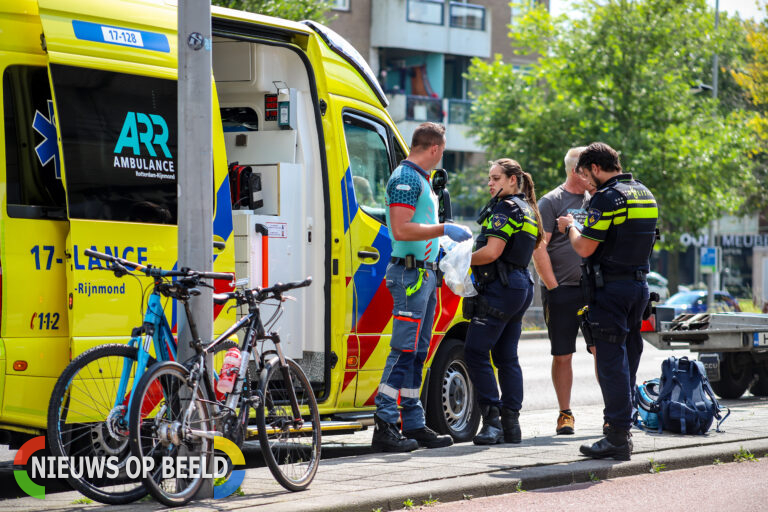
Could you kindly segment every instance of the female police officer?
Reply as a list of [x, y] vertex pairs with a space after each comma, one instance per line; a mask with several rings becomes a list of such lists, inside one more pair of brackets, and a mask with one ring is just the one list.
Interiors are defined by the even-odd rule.
[[[483, 427], [473, 441], [477, 445], [521, 442], [519, 415], [523, 397], [522, 373], [517, 354], [523, 315], [533, 299], [533, 281], [527, 269], [534, 249], [540, 243], [541, 235], [538, 228], [540, 220], [532, 178], [516, 161], [504, 158], [491, 163], [488, 184], [494, 198], [478, 220], [482, 227], [471, 262], [479, 293], [474, 299], [474, 308], [466, 339], [465, 356], [471, 378], [476, 387], [483, 418]], [[490, 360], [490, 352], [497, 367], [501, 389], [501, 400], [498, 391], [498, 386]]]

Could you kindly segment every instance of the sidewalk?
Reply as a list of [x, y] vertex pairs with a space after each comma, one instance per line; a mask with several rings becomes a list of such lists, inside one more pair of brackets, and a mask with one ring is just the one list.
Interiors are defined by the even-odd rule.
[[[710, 465], [717, 459], [729, 463], [742, 447], [761, 459], [768, 454], [768, 398], [749, 398], [722, 402], [731, 408], [731, 415], [723, 426], [723, 434], [711, 430], [707, 436], [684, 436], [667, 433], [660, 435], [633, 429], [634, 454], [630, 462], [590, 460], [579, 455], [578, 446], [601, 437], [602, 421], [602, 406], [576, 408], [576, 436], [554, 436], [556, 411], [521, 412], [523, 442], [518, 445], [505, 444], [486, 448], [465, 443], [442, 449], [420, 450], [407, 454], [368, 454], [322, 461], [316, 477], [309, 490], [292, 494], [275, 483], [267, 468], [248, 469], [242, 488], [246, 495], [191, 503], [181, 510], [236, 510], [257, 507], [261, 511], [328, 511], [343, 510], [362, 511], [403, 509], [403, 501], [410, 498], [416, 506], [431, 498], [444, 503], [463, 499], [515, 492], [518, 485], [525, 490], [613, 478], [648, 472], [652, 463], [666, 465], [665, 471], [695, 466]], [[25, 498], [0, 502], [0, 507], [26, 511], [100, 509], [132, 511], [154, 510], [164, 508], [152, 500], [119, 507], [108, 507], [95, 503], [88, 505], [73, 504], [81, 495], [75, 492], [48, 495], [44, 501]], [[324, 446], [354, 443], [369, 444], [372, 433], [371, 429], [351, 436], [326, 437]]]

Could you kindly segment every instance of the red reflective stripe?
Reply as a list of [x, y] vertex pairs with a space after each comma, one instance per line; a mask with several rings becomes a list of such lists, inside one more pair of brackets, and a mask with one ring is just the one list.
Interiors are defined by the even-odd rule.
[[396, 206], [408, 208], [415, 211], [415, 206], [403, 203], [392, 203], [391, 205], [390, 203], [390, 208]]
[[403, 349], [402, 352], [412, 352], [416, 349], [420, 330], [421, 319], [415, 319], [407, 317], [402, 316], [394, 315], [394, 319], [405, 321], [414, 322], [417, 324], [416, 335], [414, 341], [413, 349]]

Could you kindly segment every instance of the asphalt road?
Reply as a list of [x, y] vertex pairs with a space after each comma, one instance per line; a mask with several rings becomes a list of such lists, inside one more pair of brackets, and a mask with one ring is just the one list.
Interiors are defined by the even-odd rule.
[[512, 510], [523, 510], [529, 512], [575, 511], [612, 512], [623, 510], [655, 510], [686, 509], [698, 512], [765, 512], [768, 499], [768, 488], [764, 485], [768, 476], [768, 461], [760, 460], [667, 471], [660, 468], [660, 472], [578, 484], [448, 503], [429, 507], [434, 512], [460, 511], [465, 512], [506, 512]]

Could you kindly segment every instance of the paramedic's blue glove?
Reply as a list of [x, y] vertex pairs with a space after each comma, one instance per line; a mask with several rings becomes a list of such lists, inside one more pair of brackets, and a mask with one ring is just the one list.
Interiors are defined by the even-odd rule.
[[461, 225], [456, 224], [452, 224], [446, 223], [444, 226], [444, 234], [453, 240], [457, 242], [462, 242], [471, 238], [472, 238], [472, 234], [470, 230], [466, 227]]

